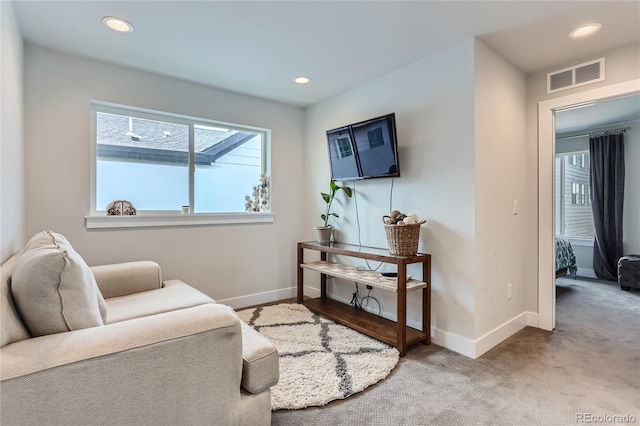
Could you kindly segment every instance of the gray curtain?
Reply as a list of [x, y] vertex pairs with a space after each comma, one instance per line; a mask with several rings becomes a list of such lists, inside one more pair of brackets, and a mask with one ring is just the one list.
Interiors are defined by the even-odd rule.
[[617, 260], [622, 256], [624, 185], [625, 172], [624, 151], [624, 136], [622, 132], [614, 134], [592, 135], [590, 139], [590, 174], [591, 202], [595, 232], [593, 263], [594, 270], [598, 278], [617, 282]]

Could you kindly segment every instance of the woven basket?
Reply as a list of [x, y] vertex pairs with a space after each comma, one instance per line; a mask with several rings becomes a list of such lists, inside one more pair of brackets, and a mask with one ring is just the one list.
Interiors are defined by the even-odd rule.
[[391, 218], [385, 215], [382, 219], [388, 243], [390, 254], [398, 256], [411, 256], [417, 254], [420, 232], [420, 226], [426, 222], [423, 220], [416, 224], [400, 225], [392, 224], [388, 223]]

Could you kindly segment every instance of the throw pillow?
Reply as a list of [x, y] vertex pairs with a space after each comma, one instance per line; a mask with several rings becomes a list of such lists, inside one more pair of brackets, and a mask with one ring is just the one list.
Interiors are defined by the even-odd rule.
[[11, 292], [15, 303], [25, 325], [33, 337], [81, 329], [103, 325], [106, 318], [106, 304], [98, 288], [90, 268], [62, 235], [48, 230], [34, 236], [27, 244], [24, 252], [18, 260], [12, 276]]

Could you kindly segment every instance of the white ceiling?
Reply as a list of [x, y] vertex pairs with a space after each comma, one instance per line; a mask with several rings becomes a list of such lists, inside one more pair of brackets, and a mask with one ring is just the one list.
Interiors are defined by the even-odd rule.
[[[478, 36], [507, 59], [527, 73], [545, 69], [635, 41], [640, 40], [640, 1], [617, 2], [551, 1], [280, 1], [13, 1], [16, 15], [24, 37], [28, 42], [63, 51], [304, 107], [335, 95], [473, 36]], [[566, 36], [573, 28], [590, 21], [600, 22], [605, 26], [597, 35], [585, 40], [571, 40]], [[119, 34], [105, 28], [100, 20], [109, 14], [130, 21], [136, 29], [132, 34]], [[304, 87], [291, 82], [297, 75], [308, 75], [314, 80]]]

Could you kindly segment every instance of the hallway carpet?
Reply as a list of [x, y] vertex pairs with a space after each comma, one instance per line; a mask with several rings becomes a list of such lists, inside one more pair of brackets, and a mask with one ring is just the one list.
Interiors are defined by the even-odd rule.
[[414, 345], [385, 380], [350, 398], [329, 403], [325, 406], [292, 411], [282, 410], [273, 412], [272, 425], [494, 425], [573, 425], [585, 423], [640, 423], [640, 291], [624, 292], [614, 283], [593, 280], [564, 278], [557, 281], [557, 326], [553, 332], [527, 327], [475, 360], [435, 345]]

